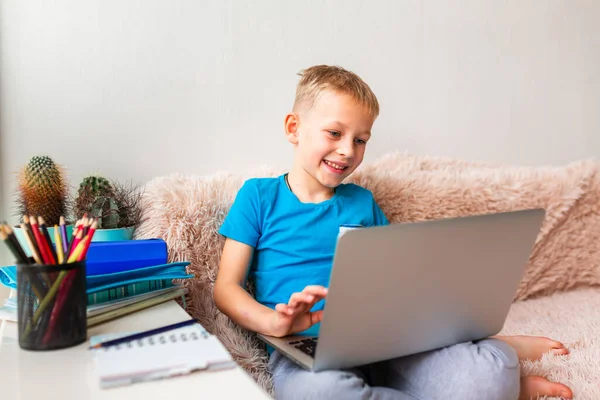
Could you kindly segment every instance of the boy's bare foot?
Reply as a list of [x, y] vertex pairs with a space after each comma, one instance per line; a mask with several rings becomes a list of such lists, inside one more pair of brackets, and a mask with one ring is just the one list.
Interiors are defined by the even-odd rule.
[[546, 396], [559, 397], [567, 399], [572, 399], [573, 395], [571, 390], [563, 384], [552, 382], [540, 376], [527, 376], [521, 378], [521, 387], [519, 400], [535, 400], [542, 396]]
[[518, 358], [522, 361], [527, 360], [535, 361], [541, 359], [542, 355], [549, 352], [558, 355], [564, 355], [569, 354], [568, 349], [561, 343], [546, 337], [534, 336], [520, 336], [495, 336], [494, 338], [501, 340], [508, 344], [517, 351]]

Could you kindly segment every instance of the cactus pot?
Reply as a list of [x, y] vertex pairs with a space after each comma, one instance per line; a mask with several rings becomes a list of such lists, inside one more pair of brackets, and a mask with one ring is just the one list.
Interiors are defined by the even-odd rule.
[[111, 241], [115, 241], [132, 240], [134, 229], [134, 227], [125, 227], [127, 228], [105, 229], [100, 229], [96, 230], [92, 239], [92, 242]]

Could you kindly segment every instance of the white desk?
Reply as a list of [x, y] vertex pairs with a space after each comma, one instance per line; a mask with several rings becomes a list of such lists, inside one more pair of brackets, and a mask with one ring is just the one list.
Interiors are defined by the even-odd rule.
[[[239, 366], [233, 369], [214, 372], [197, 371], [189, 375], [148, 382], [137, 383], [129, 386], [107, 389], [101, 389], [94, 370], [93, 353], [87, 349], [89, 342], [67, 349], [42, 352], [25, 351], [19, 348], [17, 336], [17, 326], [15, 322], [0, 321], [0, 393], [2, 398], [11, 400], [24, 399], [124, 399], [133, 400], [198, 398], [199, 399], [270, 399], [269, 395], [260, 387]], [[189, 315], [173, 300], [107, 323], [93, 327], [88, 330], [88, 338], [95, 335], [119, 332], [129, 332], [150, 329], [188, 319]]]

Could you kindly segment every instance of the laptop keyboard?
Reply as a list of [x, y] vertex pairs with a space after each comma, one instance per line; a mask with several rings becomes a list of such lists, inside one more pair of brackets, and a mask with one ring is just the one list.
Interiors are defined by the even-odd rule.
[[292, 341], [288, 342], [288, 343], [309, 356], [314, 358], [316, 348], [318, 339], [318, 337], [311, 337], [313, 338], [301, 339], [303, 340]]

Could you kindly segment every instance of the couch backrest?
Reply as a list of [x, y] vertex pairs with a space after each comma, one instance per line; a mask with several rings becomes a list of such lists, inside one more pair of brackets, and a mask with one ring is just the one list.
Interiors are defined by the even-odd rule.
[[[384, 212], [392, 223], [400, 223], [508, 211], [540, 207], [546, 209], [547, 214], [518, 291], [515, 300], [544, 295], [582, 285], [600, 284], [600, 181], [599, 164], [594, 161], [581, 161], [558, 167], [520, 167], [478, 163], [442, 158], [420, 157], [393, 153], [363, 167], [348, 180], [371, 190]], [[244, 174], [219, 173], [204, 177], [178, 175], [153, 179], [147, 186], [144, 194], [145, 220], [135, 234], [138, 238], [161, 237], [168, 242], [171, 260], [188, 260], [192, 262], [191, 269], [203, 283], [210, 285], [215, 277], [223, 241], [217, 231], [244, 180], [252, 176], [277, 176], [282, 170], [264, 168], [259, 171], [250, 171]]]

